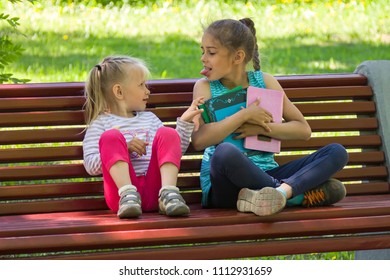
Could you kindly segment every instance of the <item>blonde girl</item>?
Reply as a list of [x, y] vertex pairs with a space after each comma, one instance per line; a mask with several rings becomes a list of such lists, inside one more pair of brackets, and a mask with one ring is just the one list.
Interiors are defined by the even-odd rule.
[[181, 196], [177, 187], [177, 178], [182, 153], [187, 149], [194, 126], [192, 118], [202, 112], [196, 107], [202, 102], [202, 98], [196, 99], [177, 121], [176, 129], [165, 127], [159, 118], [151, 112], [145, 110], [150, 94], [145, 82], [149, 72], [145, 64], [139, 59], [123, 56], [109, 56], [92, 68], [87, 79], [85, 89], [86, 102], [85, 106], [87, 130], [83, 141], [84, 163], [87, 172], [92, 175], [103, 174], [105, 200], [109, 208], [121, 218], [130, 218], [139, 217], [143, 211], [156, 211], [169, 216], [184, 216], [189, 214], [190, 210]]

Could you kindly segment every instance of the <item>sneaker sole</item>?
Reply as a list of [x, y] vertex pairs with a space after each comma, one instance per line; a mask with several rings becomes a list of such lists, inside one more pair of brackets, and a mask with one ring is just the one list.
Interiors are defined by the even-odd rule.
[[139, 217], [142, 213], [142, 211], [140, 208], [136, 207], [123, 207], [118, 210], [117, 216], [122, 219], [125, 218], [135, 218]]
[[266, 187], [258, 191], [252, 190], [245, 188], [241, 189], [239, 193], [237, 203], [237, 207], [238, 211], [243, 212], [251, 212], [259, 216], [265, 216], [274, 214], [279, 212], [285, 207], [286, 203], [286, 199], [282, 193], [273, 188], [269, 187]]

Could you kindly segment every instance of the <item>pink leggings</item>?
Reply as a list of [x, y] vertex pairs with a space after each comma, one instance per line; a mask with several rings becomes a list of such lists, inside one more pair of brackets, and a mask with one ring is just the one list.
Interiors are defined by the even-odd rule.
[[160, 127], [157, 131], [152, 144], [152, 153], [148, 168], [146, 175], [137, 176], [131, 163], [125, 138], [119, 130], [113, 129], [106, 131], [102, 134], [99, 142], [99, 146], [102, 164], [102, 168], [104, 185], [104, 193], [106, 202], [109, 208], [116, 213], [118, 210], [119, 198], [118, 189], [109, 172], [110, 168], [118, 161], [123, 161], [128, 163], [130, 176], [133, 185], [136, 186], [141, 198], [143, 211], [154, 211], [158, 209], [158, 195], [161, 188], [161, 177], [160, 168], [163, 164], [168, 162], [173, 164], [180, 168], [181, 153], [180, 138], [176, 130], [168, 127]]

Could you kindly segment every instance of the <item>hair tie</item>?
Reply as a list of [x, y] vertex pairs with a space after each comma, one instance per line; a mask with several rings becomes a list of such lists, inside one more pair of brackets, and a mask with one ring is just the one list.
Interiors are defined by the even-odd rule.
[[102, 70], [101, 66], [102, 65], [98, 64], [94, 66], [100, 71]]

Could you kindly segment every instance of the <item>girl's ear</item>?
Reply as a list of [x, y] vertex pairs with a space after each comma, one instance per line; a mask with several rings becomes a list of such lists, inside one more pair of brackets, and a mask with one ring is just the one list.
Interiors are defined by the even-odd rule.
[[118, 84], [114, 84], [112, 88], [112, 90], [113, 94], [116, 99], [121, 100], [123, 98], [123, 94], [121, 88], [122, 87]]
[[234, 59], [234, 63], [236, 64], [240, 64], [244, 62], [246, 54], [245, 53], [241, 48], [240, 50], [238, 50], [235, 54]]

